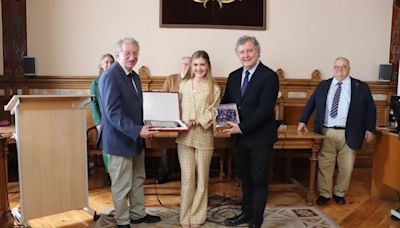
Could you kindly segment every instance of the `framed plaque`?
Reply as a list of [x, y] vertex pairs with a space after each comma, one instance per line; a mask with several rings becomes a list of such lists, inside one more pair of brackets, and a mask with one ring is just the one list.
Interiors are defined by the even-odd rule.
[[179, 96], [179, 93], [175, 92], [174, 93], [166, 92], [143, 92], [143, 111], [144, 123], [150, 126], [152, 130], [163, 131], [187, 131], [188, 129], [186, 125], [180, 120], [181, 116]]
[[237, 107], [238, 106], [234, 103], [230, 104], [223, 104], [217, 105], [214, 109], [215, 125], [217, 129], [220, 128], [225, 128], [229, 127], [229, 126], [228, 122], [232, 122], [238, 124], [240, 123], [239, 115]]

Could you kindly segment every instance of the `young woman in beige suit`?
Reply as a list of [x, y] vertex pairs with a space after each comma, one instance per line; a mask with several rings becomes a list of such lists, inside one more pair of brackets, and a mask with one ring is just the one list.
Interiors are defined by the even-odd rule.
[[212, 156], [214, 143], [213, 138], [213, 120], [212, 107], [220, 103], [220, 98], [221, 90], [212, 77], [210, 60], [208, 54], [204, 51], [199, 51], [195, 52], [192, 56], [189, 70], [184, 80], [180, 85], [179, 91], [181, 98], [182, 120], [189, 126], [189, 131], [180, 133], [177, 139], [178, 149], [178, 154], [181, 170], [181, 193], [180, 222], [184, 228], [193, 228], [201, 226], [206, 220], [207, 211], [208, 189], [209, 169]]

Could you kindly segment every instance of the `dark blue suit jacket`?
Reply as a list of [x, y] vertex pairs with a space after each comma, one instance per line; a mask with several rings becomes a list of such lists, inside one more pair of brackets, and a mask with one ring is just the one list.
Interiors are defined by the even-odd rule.
[[277, 141], [277, 131], [275, 121], [274, 109], [279, 91], [279, 80], [277, 74], [272, 70], [264, 65], [260, 62], [251, 78], [245, 93], [242, 99], [240, 94], [241, 88], [241, 80], [243, 69], [242, 67], [232, 72], [229, 76], [226, 87], [222, 103], [236, 103], [238, 107], [240, 122], [239, 124], [242, 134], [235, 134], [231, 136], [231, 144], [245, 147], [254, 148], [269, 146]]
[[144, 147], [144, 140], [140, 136], [140, 132], [143, 126], [142, 90], [139, 76], [133, 72], [136, 86], [138, 90], [137, 94], [131, 80], [125, 73], [119, 62], [115, 62], [110, 68], [105, 71], [103, 76], [100, 78], [99, 87], [101, 102], [101, 126], [99, 145], [109, 154], [123, 156], [138, 156], [142, 151]]
[[[352, 149], [356, 150], [361, 149], [363, 144], [366, 130], [373, 132], [375, 132], [376, 118], [376, 108], [368, 85], [361, 81], [350, 77], [351, 81], [351, 97], [348, 115], [346, 124], [345, 137], [347, 145]], [[327, 97], [331, 82], [333, 78], [320, 82], [309, 99], [301, 115], [300, 122], [307, 124], [308, 121], [314, 110], [316, 111], [316, 115], [314, 127], [314, 132], [322, 133], [322, 130], [325, 116]]]

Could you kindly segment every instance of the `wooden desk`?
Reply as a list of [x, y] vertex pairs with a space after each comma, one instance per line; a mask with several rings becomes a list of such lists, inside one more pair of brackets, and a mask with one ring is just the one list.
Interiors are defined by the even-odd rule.
[[371, 196], [376, 197], [389, 199], [398, 201], [398, 195], [396, 191], [400, 192], [400, 138], [398, 134], [393, 133], [383, 130], [378, 130], [376, 137], [376, 145], [373, 162], [372, 178], [371, 189]]
[[[299, 134], [296, 130], [296, 126], [288, 126], [287, 129], [279, 129], [278, 140], [274, 145], [274, 149], [289, 149], [293, 151], [306, 149], [310, 149], [311, 153], [309, 157], [310, 163], [310, 171], [309, 182], [307, 190], [307, 199], [306, 201], [308, 205], [312, 205], [312, 200], [314, 192], [315, 186], [316, 173], [317, 165], [317, 155], [320, 149], [321, 144], [323, 140], [324, 136], [316, 133], [310, 132], [306, 134]], [[176, 148], [175, 140], [178, 134], [174, 132], [163, 132], [157, 134], [151, 139], [146, 140], [146, 144], [147, 148], [155, 149], [172, 148]], [[225, 135], [219, 135], [215, 137], [214, 144], [215, 149], [230, 149], [229, 136]], [[229, 161], [228, 164], [228, 176], [230, 176], [231, 169]]]
[[15, 126], [10, 126], [8, 127], [0, 127], [0, 219], [0, 226], [6, 226], [11, 223], [12, 225], [12, 217], [10, 211], [8, 196], [8, 169], [7, 165], [8, 147], [8, 141], [12, 135], [13, 132], [15, 132]]

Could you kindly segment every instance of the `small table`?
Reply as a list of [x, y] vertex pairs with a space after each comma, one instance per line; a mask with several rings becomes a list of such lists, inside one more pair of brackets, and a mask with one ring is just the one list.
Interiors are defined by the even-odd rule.
[[[312, 201], [315, 190], [315, 184], [317, 165], [317, 155], [320, 149], [324, 136], [313, 132], [309, 132], [305, 134], [298, 133], [295, 125], [290, 125], [285, 128], [280, 128], [278, 131], [278, 141], [274, 145], [274, 149], [287, 149], [292, 151], [308, 149], [311, 151], [309, 158], [310, 162], [310, 171], [308, 188], [306, 189], [307, 197], [306, 201], [308, 205], [312, 205]], [[160, 132], [151, 139], [146, 139], [146, 147], [153, 149], [176, 148], [175, 140], [178, 134], [179, 133], [173, 132]], [[214, 139], [214, 149], [230, 149], [231, 145], [230, 144], [228, 135], [217, 135]], [[231, 159], [229, 159], [228, 164], [228, 176], [231, 176]]]

